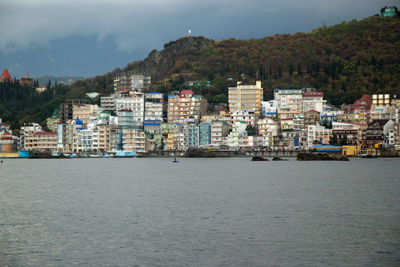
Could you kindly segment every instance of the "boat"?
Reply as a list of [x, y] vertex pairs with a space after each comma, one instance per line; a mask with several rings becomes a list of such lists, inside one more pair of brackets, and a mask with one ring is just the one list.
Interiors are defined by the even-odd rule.
[[179, 162], [176, 157], [175, 157], [173, 161], [173, 163], [178, 163]]

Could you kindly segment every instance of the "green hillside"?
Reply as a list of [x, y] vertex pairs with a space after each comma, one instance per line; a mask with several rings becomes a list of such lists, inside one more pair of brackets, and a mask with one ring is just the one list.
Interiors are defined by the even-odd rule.
[[[184, 82], [190, 80], [209, 80], [213, 85], [209, 88], [194, 88], [197, 92], [206, 96], [211, 102], [226, 101], [227, 87], [232, 85], [232, 81], [241, 80], [252, 82], [258, 79], [262, 79], [266, 98], [272, 97], [272, 89], [276, 87], [306, 85], [316, 87], [324, 92], [329, 102], [337, 105], [344, 102], [350, 103], [363, 94], [367, 93], [390, 92], [399, 89], [400, 79], [400, 17], [383, 18], [375, 16], [366, 19], [344, 22], [335, 26], [318, 28], [310, 33], [280, 34], [259, 39], [244, 40], [230, 39], [217, 42], [201, 37], [182, 38], [168, 43], [162, 51], [153, 50], [145, 60], [129, 64], [122, 70], [134, 70], [151, 74], [153, 79], [153, 89], [164, 92], [185, 87]], [[78, 82], [73, 86], [84, 91], [96, 90], [107, 93], [112, 91], [111, 74]]]
[[[187, 81], [211, 81], [211, 86], [198, 87], [192, 88], [195, 92], [206, 96], [211, 103], [226, 102], [228, 86], [234, 85], [236, 80], [252, 83], [256, 80], [262, 80], [265, 99], [271, 99], [273, 88], [287, 86], [313, 86], [323, 91], [329, 103], [337, 105], [344, 103], [351, 103], [363, 94], [390, 92], [399, 90], [400, 80], [400, 17], [379, 17], [374, 17], [342, 23], [334, 26], [318, 28], [310, 33], [280, 34], [259, 39], [243, 40], [231, 39], [216, 41], [201, 37], [186, 37], [167, 43], [161, 51], [153, 50], [146, 59], [128, 64], [123, 70], [133, 70], [152, 75], [153, 84], [151, 89], [166, 93], [172, 90], [180, 90], [188, 87]], [[62, 87], [59, 91], [58, 100], [84, 97], [87, 92], [97, 91], [104, 95], [112, 92], [112, 72], [104, 75], [76, 82], [71, 86]], [[25, 106], [19, 119], [20, 123], [37, 116], [34, 108]], [[3, 113], [6, 108], [0, 100], [0, 118], [4, 117]], [[53, 110], [41, 111], [42, 117], [51, 114]], [[122, 71], [117, 68], [114, 72]], [[41, 105], [41, 110], [46, 106]]]

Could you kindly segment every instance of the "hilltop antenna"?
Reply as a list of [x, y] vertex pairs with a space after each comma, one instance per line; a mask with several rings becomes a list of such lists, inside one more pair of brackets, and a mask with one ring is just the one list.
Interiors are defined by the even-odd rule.
[[187, 34], [186, 37], [191, 37], [191, 30], [189, 29]]

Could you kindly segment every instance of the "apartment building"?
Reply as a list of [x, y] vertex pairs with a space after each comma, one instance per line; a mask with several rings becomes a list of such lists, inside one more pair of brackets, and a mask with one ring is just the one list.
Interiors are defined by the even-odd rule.
[[57, 132], [36, 132], [31, 135], [26, 136], [25, 139], [25, 149], [29, 151], [42, 152], [53, 152], [57, 151], [58, 147], [58, 145]]
[[73, 110], [72, 114], [73, 119], [78, 119], [82, 121], [84, 126], [86, 126], [91, 120], [96, 119], [99, 114], [103, 111], [103, 108], [99, 107], [98, 105], [82, 104], [76, 104], [78, 105], [73, 105]]
[[146, 132], [157, 133], [161, 132], [160, 131], [160, 126], [162, 121], [163, 123], [164, 111], [164, 104], [163, 95], [162, 93], [154, 92], [149, 92], [151, 93], [146, 93], [144, 99], [145, 103], [144, 108], [144, 128]]
[[310, 148], [315, 144], [329, 144], [331, 140], [332, 136], [332, 131], [331, 129], [327, 129], [323, 126], [319, 125], [309, 125], [307, 129], [307, 138], [308, 148]]
[[193, 90], [182, 90], [179, 96], [177, 95], [168, 95], [168, 122], [171, 123], [196, 122], [199, 122], [201, 115], [205, 113], [207, 108], [207, 100], [203, 97], [199, 95], [194, 95]]
[[282, 89], [276, 88], [274, 90], [274, 98], [277, 102], [278, 108], [278, 117], [281, 119], [294, 118], [295, 115], [303, 114], [303, 104], [302, 99], [303, 89], [301, 88], [295, 87], [293, 88], [280, 88]]
[[203, 122], [199, 124], [199, 146], [202, 147], [211, 145], [211, 123], [209, 122]]
[[137, 92], [133, 91], [130, 91], [129, 94], [123, 97], [117, 98], [115, 100], [117, 115], [122, 110], [129, 110], [133, 113], [131, 113], [133, 124], [135, 126], [139, 127], [143, 127], [144, 121], [144, 93]]
[[228, 87], [228, 95], [229, 109], [231, 113], [234, 112], [241, 111], [254, 112], [255, 116], [258, 117], [261, 115], [263, 96], [263, 89], [261, 86], [261, 81], [256, 81], [256, 85], [245, 85], [240, 83], [242, 82], [237, 82], [237, 87]]
[[324, 95], [323, 92], [309, 91], [311, 92], [303, 92], [302, 94], [303, 112], [305, 113], [311, 110], [315, 110], [321, 113], [322, 112], [327, 101], [323, 99]]
[[104, 109], [104, 110], [111, 111], [116, 111], [116, 107], [115, 102], [116, 97], [113, 93], [112, 95], [103, 97], [101, 97], [101, 107], [105, 108]]
[[231, 128], [230, 124], [225, 121], [215, 121], [211, 123], [211, 145], [214, 147], [219, 147], [223, 145], [223, 141], [225, 137], [227, 137]]
[[145, 134], [143, 130], [136, 127], [128, 127], [130, 128], [126, 128], [122, 129], [122, 147], [123, 151], [130, 152], [146, 152], [146, 147]]

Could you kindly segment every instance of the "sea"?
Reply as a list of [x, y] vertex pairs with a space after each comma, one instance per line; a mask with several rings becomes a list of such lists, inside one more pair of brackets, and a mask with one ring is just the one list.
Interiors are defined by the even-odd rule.
[[288, 161], [251, 162], [250, 158], [178, 158], [179, 163], [173, 163], [173, 158], [150, 158], [106, 159], [5, 159], [0, 165], [0, 266], [400, 266], [400, 159], [352, 159], [348, 162], [321, 161], [303, 162], [290, 157]]

